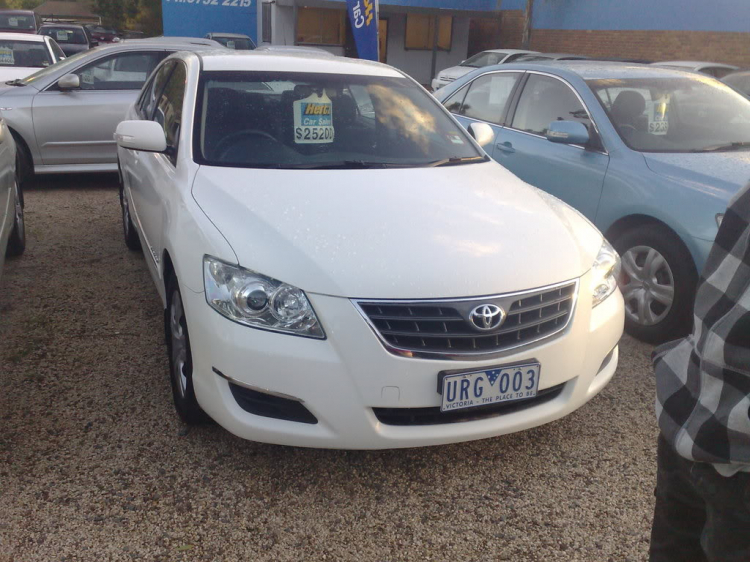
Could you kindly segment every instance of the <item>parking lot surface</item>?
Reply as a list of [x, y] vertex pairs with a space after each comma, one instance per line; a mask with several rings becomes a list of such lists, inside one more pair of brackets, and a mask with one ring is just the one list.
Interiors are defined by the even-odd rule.
[[527, 432], [470, 443], [421, 449], [369, 452], [298, 449], [243, 441], [214, 424], [188, 430], [179, 422], [172, 405], [160, 302], [141, 254], [128, 251], [123, 244], [115, 179], [102, 176], [87, 178], [61, 177], [39, 180], [25, 193], [28, 246], [25, 256], [6, 262], [0, 283], [0, 562], [20, 561], [131, 560], [179, 561], [395, 560], [634, 561], [646, 558], [653, 500], [656, 430], [653, 412], [654, 387], [649, 347], [626, 337], [622, 340], [620, 366], [612, 383], [590, 403], [563, 420]]

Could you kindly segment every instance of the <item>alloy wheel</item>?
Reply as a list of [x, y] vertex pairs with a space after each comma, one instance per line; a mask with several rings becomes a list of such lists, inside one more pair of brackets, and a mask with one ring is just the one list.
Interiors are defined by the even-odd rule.
[[179, 291], [175, 290], [172, 295], [169, 314], [172, 358], [172, 375], [175, 381], [180, 397], [185, 398], [187, 391], [187, 339], [186, 332], [184, 328], [184, 311]]
[[632, 321], [644, 326], [653, 326], [664, 320], [672, 308], [675, 297], [675, 285], [673, 272], [664, 256], [655, 249], [649, 246], [635, 246], [626, 251], [622, 257], [622, 272], [620, 280], [620, 286], [625, 302], [625, 313]]

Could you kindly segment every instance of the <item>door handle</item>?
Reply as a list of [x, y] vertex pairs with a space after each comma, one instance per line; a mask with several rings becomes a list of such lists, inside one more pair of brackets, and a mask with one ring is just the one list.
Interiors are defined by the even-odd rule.
[[509, 153], [513, 153], [516, 151], [513, 147], [511, 142], [507, 141], [505, 142], [496, 144], [496, 148], [504, 152]]

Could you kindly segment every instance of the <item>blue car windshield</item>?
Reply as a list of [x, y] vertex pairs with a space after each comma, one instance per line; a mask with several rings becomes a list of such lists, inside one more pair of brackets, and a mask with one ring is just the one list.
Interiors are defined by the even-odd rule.
[[608, 114], [623, 141], [634, 150], [642, 152], [705, 152], [743, 150], [750, 150], [750, 101], [726, 85], [712, 78], [696, 75], [675, 77], [599, 79], [586, 81]]
[[205, 72], [199, 86], [194, 144], [196, 157], [202, 164], [234, 167], [302, 169], [413, 167], [458, 164], [485, 161], [487, 157], [478, 150], [465, 131], [448, 116], [437, 101], [407, 78], [317, 73], [243, 72]]

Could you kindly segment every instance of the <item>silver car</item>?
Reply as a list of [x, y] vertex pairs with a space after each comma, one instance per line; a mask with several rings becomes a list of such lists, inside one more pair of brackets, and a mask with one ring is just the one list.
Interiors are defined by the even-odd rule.
[[22, 191], [19, 184], [16, 180], [16, 145], [4, 119], [0, 118], [0, 274], [5, 256], [19, 256], [25, 251], [25, 234]]
[[19, 177], [24, 181], [33, 174], [96, 172], [117, 172], [117, 154], [113, 134], [128, 108], [135, 102], [144, 83], [159, 62], [173, 52], [205, 50], [213, 47], [178, 41], [169, 41], [165, 38], [157, 41], [140, 40], [126, 41], [96, 48], [73, 56], [22, 79], [7, 82], [7, 87], [0, 90], [0, 109], [18, 146]]

